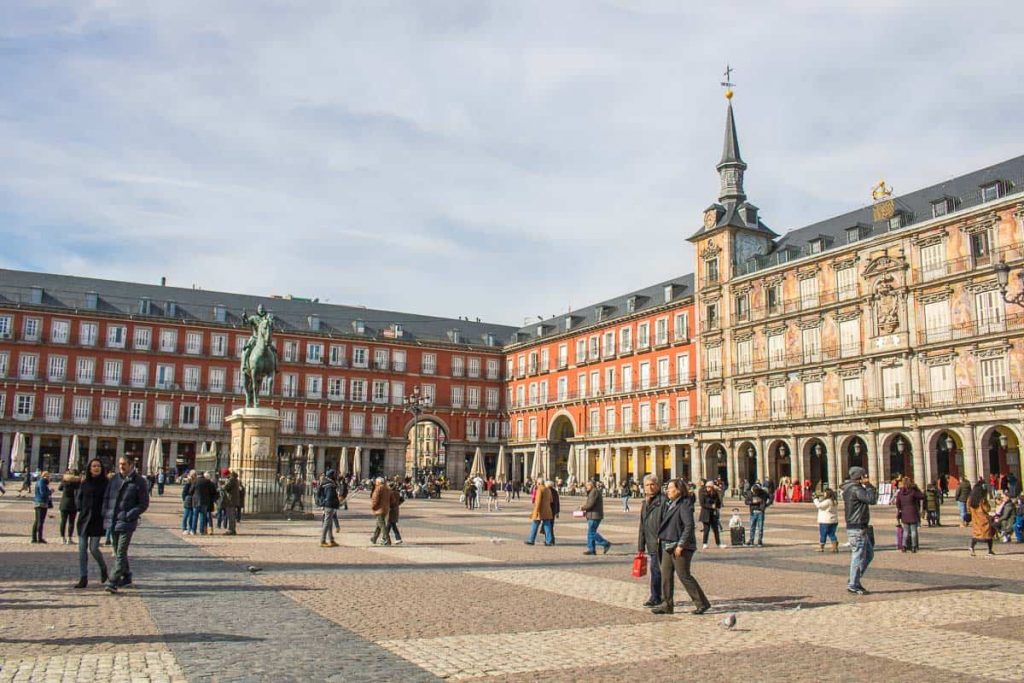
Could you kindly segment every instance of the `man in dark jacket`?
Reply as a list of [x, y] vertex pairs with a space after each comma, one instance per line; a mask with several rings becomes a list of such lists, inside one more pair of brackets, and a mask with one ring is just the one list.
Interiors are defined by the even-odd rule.
[[586, 498], [580, 509], [584, 511], [587, 522], [587, 549], [583, 555], [596, 555], [596, 545], [601, 545], [606, 555], [612, 544], [598, 533], [598, 528], [603, 518], [603, 497], [601, 491], [592, 479], [585, 484]]
[[873, 559], [873, 541], [870, 523], [870, 505], [877, 503], [877, 490], [871, 483], [866, 470], [861, 467], [850, 467], [849, 478], [840, 488], [844, 502], [847, 533], [852, 551], [848, 587], [848, 592], [863, 596], [867, 592], [861, 583], [861, 578]]
[[958, 505], [960, 521], [960, 526], [964, 527], [968, 526], [967, 517], [967, 501], [970, 496], [972, 487], [970, 482], [966, 477], [962, 477], [957, 487], [955, 499]]
[[696, 579], [691, 575], [690, 568], [692, 558], [696, 550], [696, 540], [694, 514], [694, 498], [682, 480], [676, 479], [669, 482], [667, 489], [668, 502], [665, 504], [658, 533], [661, 549], [662, 594], [663, 602], [651, 611], [656, 614], [672, 614], [674, 610], [674, 582], [676, 573], [696, 607], [694, 614], [704, 614], [710, 607], [710, 603]]
[[223, 487], [223, 503], [226, 514], [228, 529], [224, 535], [237, 535], [236, 527], [237, 511], [241, 504], [241, 489], [237, 471], [230, 471], [228, 478]]
[[195, 526], [198, 526], [200, 535], [206, 535], [208, 526], [212, 530], [212, 522], [210, 512], [217, 498], [217, 487], [210, 477], [210, 473], [201, 471], [193, 490], [193, 506], [195, 510], [196, 519]]
[[551, 521], [551, 541], [553, 545], [556, 542], [555, 529], [555, 520], [559, 519], [560, 511], [560, 496], [554, 482], [550, 480], [545, 481], [545, 486], [549, 489], [551, 496], [551, 508], [553, 517]]
[[320, 547], [338, 547], [334, 539], [334, 528], [337, 518], [337, 512], [340, 505], [338, 493], [338, 487], [333, 469], [329, 469], [319, 486], [317, 494], [318, 502], [323, 509], [323, 521]]
[[646, 475], [643, 480], [645, 496], [640, 512], [640, 517], [637, 553], [646, 553], [648, 558], [650, 581], [650, 596], [644, 607], [653, 607], [661, 603], [660, 543], [658, 537], [658, 532], [662, 518], [663, 507], [666, 502], [665, 497], [661, 492], [659, 479], [654, 475]]
[[771, 495], [767, 488], [758, 482], [754, 482], [746, 499], [750, 512], [750, 534], [746, 546], [752, 546], [756, 543], [757, 547], [763, 547], [763, 534], [766, 509], [771, 500]]
[[103, 511], [105, 524], [112, 532], [115, 560], [114, 571], [106, 586], [107, 593], [116, 593], [119, 586], [132, 585], [132, 576], [128, 559], [128, 551], [132, 536], [137, 527], [139, 519], [149, 507], [148, 482], [134, 469], [126, 456], [120, 456], [118, 463], [118, 471], [109, 482], [105, 493]]

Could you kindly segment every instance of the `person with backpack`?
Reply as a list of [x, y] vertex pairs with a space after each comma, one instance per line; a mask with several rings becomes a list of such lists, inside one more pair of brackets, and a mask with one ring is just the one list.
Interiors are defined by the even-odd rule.
[[334, 469], [328, 469], [317, 490], [317, 504], [323, 508], [323, 520], [320, 547], [337, 547], [334, 537], [334, 529], [337, 524], [337, 513], [340, 503], [338, 492], [338, 484], [335, 478], [335, 473]]

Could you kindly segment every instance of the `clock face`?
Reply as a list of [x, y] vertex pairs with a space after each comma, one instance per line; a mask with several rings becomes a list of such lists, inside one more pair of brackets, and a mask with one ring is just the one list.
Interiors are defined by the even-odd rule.
[[713, 227], [717, 221], [717, 211], [714, 209], [710, 209], [705, 212], [704, 217], [704, 227], [709, 228]]

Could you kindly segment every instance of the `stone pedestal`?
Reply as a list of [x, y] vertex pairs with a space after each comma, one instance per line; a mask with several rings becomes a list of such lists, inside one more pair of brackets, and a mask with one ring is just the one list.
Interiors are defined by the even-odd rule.
[[244, 516], [278, 516], [283, 512], [285, 492], [277, 481], [277, 437], [281, 421], [279, 411], [268, 408], [242, 408], [234, 411], [225, 419], [231, 430], [229, 468], [238, 472], [240, 481], [245, 490], [243, 512]]

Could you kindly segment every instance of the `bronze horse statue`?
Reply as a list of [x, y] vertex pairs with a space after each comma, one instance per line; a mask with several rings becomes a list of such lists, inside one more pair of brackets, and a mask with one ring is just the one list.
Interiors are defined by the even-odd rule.
[[269, 390], [273, 391], [273, 378], [277, 371], [277, 353], [271, 338], [274, 320], [272, 315], [266, 313], [261, 304], [252, 318], [243, 312], [242, 323], [252, 328], [253, 334], [243, 348], [241, 367], [246, 407], [258, 407], [258, 397], [263, 381], [269, 377], [271, 381]]

